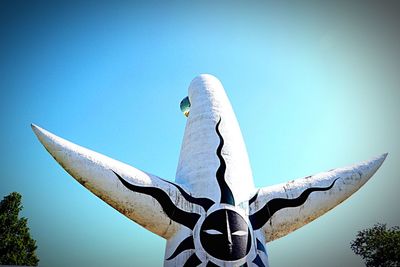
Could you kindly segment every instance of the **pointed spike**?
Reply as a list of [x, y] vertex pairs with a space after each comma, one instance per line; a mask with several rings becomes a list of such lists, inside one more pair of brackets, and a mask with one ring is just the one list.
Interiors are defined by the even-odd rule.
[[[299, 179], [283, 184], [267, 187], [260, 189], [257, 199], [250, 207], [250, 217], [252, 217], [252, 224], [256, 229], [261, 228], [266, 235], [268, 242], [284, 236], [310, 222], [322, 215], [342, 202], [353, 194], [370, 179], [383, 163], [388, 154], [385, 153], [371, 159], [358, 164], [336, 169]], [[288, 202], [295, 203], [300, 196], [308, 197], [304, 201], [300, 201], [295, 205], [282, 205]]]
[[177, 200], [181, 195], [178, 189], [174, 186], [153, 175], [147, 173], [98, 153], [72, 143], [53, 134], [43, 129], [36, 125], [32, 124], [32, 129], [40, 141], [46, 149], [63, 168], [81, 184], [93, 193], [126, 216], [158, 235], [167, 238], [174, 234], [180, 229], [181, 225], [171, 220], [164, 212], [162, 206], [158, 203], [151, 200], [155, 199], [148, 195], [140, 193], [135, 193], [123, 186], [111, 169], [117, 172], [125, 177], [127, 181], [138, 186], [157, 188], [168, 194], [173, 203], [180, 203]]

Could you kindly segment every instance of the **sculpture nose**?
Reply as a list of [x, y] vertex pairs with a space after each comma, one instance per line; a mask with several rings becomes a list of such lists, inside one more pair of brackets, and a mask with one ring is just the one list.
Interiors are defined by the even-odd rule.
[[232, 238], [230, 234], [228, 232], [227, 240], [229, 245], [232, 245]]
[[227, 231], [226, 229], [227, 239], [228, 245], [231, 250], [232, 246], [232, 236], [230, 228], [228, 214], [226, 210], [225, 213], [226, 223], [226, 227]]
[[226, 243], [226, 247], [228, 254], [231, 254], [233, 249], [233, 244], [231, 235], [228, 232], [227, 234]]

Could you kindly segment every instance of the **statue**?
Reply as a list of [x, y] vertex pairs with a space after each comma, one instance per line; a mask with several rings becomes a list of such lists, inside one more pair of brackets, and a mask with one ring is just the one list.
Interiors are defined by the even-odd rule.
[[266, 243], [286, 235], [319, 217], [342, 202], [360, 188], [377, 170], [386, 158], [385, 154], [356, 165], [332, 170], [282, 184], [261, 188], [255, 188], [244, 142], [234, 113], [222, 85], [217, 78], [210, 75], [200, 75], [193, 80], [189, 87], [189, 95], [181, 103], [182, 110], [188, 118], [178, 164], [175, 182], [163, 179], [69, 142], [37, 126], [32, 125], [33, 130], [40, 141], [61, 166], [80, 183], [104, 201], [129, 218], [145, 228], [167, 240], [164, 266], [264, 266], [268, 266], [268, 257]]

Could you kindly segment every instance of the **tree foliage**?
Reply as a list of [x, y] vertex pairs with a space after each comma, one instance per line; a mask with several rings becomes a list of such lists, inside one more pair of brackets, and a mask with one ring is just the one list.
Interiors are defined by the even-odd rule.
[[351, 248], [355, 254], [360, 255], [364, 260], [367, 267], [396, 267], [400, 266], [400, 227], [387, 228], [385, 224], [378, 223], [371, 228], [363, 230], [358, 232], [356, 239], [351, 242]]
[[0, 203], [0, 264], [7, 265], [24, 265], [37, 266], [39, 261], [35, 253], [36, 248], [37, 248], [35, 240], [31, 238], [27, 224], [27, 218], [19, 218], [19, 213], [23, 207], [21, 203], [22, 196], [15, 191], [4, 198]]

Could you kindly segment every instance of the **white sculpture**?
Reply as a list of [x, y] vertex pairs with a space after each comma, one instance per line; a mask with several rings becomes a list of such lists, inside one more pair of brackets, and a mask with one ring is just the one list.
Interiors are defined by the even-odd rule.
[[268, 257], [265, 247], [266, 243], [283, 236], [310, 222], [336, 206], [360, 188], [377, 170], [386, 158], [385, 154], [365, 162], [345, 168], [336, 169], [283, 184], [257, 189], [255, 188], [244, 142], [235, 116], [221, 83], [212, 75], [200, 75], [191, 82], [189, 89], [190, 110], [185, 110], [188, 117], [177, 170], [175, 183], [163, 179], [64, 140], [37, 126], [31, 125], [40, 141], [61, 166], [79, 182], [103, 200], [129, 218], [156, 234], [167, 239], [164, 266], [268, 266]]

